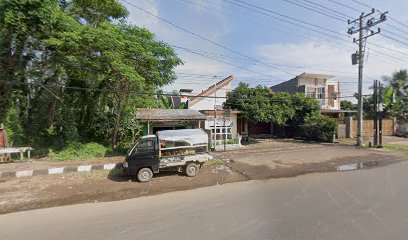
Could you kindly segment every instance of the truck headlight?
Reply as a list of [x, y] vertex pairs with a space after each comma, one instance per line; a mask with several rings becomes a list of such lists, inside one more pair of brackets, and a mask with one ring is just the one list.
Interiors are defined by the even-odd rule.
[[123, 162], [122, 166], [125, 168], [128, 168], [128, 162]]

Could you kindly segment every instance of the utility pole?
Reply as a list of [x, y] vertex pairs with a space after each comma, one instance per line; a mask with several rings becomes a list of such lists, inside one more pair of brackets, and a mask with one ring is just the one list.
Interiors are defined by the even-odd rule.
[[373, 118], [374, 136], [374, 146], [377, 146], [378, 144], [378, 81], [376, 80], [374, 80], [373, 97]]
[[353, 38], [353, 43], [358, 43], [359, 47], [358, 53], [352, 54], [352, 64], [354, 65], [358, 62], [358, 109], [357, 143], [358, 147], [363, 145], [363, 136], [362, 132], [363, 128], [362, 124], [363, 122], [363, 76], [364, 58], [366, 42], [368, 38], [381, 32], [380, 28], [375, 32], [369, 29], [372, 27], [386, 20], [387, 20], [386, 14], [389, 12], [381, 13], [379, 18], [373, 17], [369, 17], [377, 12], [373, 8], [371, 12], [367, 14], [363, 13], [359, 16], [359, 18], [352, 21], [348, 19], [348, 24], [354, 24], [358, 26], [357, 30], [355, 26], [353, 26], [348, 29], [348, 34], [352, 35], [359, 32], [358, 39]]
[[215, 93], [214, 104], [214, 151], [216, 151], [216, 143], [217, 137], [216, 137], [217, 135], [216, 130], [217, 130], [216, 126], [217, 122], [216, 117], [217, 119], [217, 82], [216, 77], [218, 76], [214, 76], [213, 78], [215, 81], [215, 85], [214, 83], [215, 90], [214, 95]]
[[378, 105], [379, 111], [379, 147], [382, 147], [382, 127], [383, 109], [383, 87], [382, 83], [378, 83], [378, 95], [379, 101]]

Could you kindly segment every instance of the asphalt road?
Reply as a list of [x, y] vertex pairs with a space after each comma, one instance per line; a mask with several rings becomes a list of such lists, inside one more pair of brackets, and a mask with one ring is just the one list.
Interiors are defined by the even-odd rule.
[[22, 212], [0, 216], [0, 239], [111, 239], [266, 239], [408, 239], [408, 161], [383, 167], [374, 169], [337, 173], [313, 174], [293, 178], [243, 182], [180, 192], [174, 192], [166, 194], [116, 202], [86, 204]]

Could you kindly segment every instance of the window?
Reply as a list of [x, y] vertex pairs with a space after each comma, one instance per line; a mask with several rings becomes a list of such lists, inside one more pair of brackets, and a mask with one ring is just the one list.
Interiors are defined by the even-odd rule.
[[307, 92], [307, 97], [313, 98], [314, 100], [315, 96], [315, 92], [314, 91], [312, 92]]
[[317, 93], [317, 98], [320, 99], [324, 99], [325, 95], [325, 89], [324, 87], [320, 87], [316, 90], [318, 90]]
[[153, 140], [147, 140], [143, 141], [140, 141], [136, 146], [133, 152], [133, 154], [137, 152], [153, 152], [154, 150], [154, 145]]

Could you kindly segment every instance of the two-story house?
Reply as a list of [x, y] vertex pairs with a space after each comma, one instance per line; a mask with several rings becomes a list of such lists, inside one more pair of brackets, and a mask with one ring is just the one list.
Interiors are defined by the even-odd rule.
[[302, 93], [306, 95], [319, 101], [322, 109], [327, 109], [340, 110], [340, 85], [338, 81], [329, 80], [335, 76], [326, 75], [322, 74], [303, 73], [294, 78], [271, 87], [274, 92]]
[[319, 101], [321, 106], [321, 113], [327, 115], [335, 117], [341, 112], [340, 107], [340, 85], [338, 81], [330, 80], [335, 77], [333, 76], [321, 74], [306, 73], [302, 73], [294, 78], [271, 87], [272, 91], [277, 92], [300, 93], [304, 93], [305, 95], [315, 99]]

